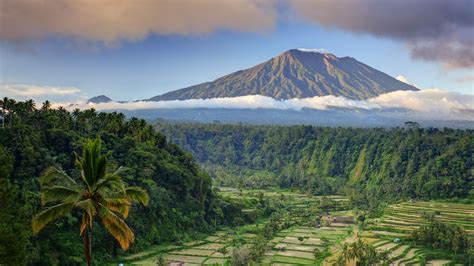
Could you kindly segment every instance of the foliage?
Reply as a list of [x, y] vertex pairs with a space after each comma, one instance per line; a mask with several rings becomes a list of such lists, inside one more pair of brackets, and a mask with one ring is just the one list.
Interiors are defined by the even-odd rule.
[[402, 128], [373, 128], [369, 129], [341, 128], [328, 128], [309, 126], [271, 126], [249, 125], [197, 124], [170, 124], [162, 123], [157, 126], [175, 143], [190, 151], [207, 172], [220, 184], [233, 186], [262, 187], [274, 186], [285, 187], [296, 187], [318, 195], [339, 193], [348, 195], [354, 204], [370, 211], [370, 216], [380, 212], [378, 206], [379, 202], [410, 198], [431, 199], [464, 198], [472, 197], [474, 189], [474, 160], [472, 150], [474, 150], [474, 130], [463, 130], [427, 128], [412, 129]]
[[222, 260], [222, 265], [226, 264], [225, 263], [225, 259], [227, 254], [228, 254], [229, 250], [227, 247], [228, 246], [224, 246], [220, 248], [216, 251], [222, 254], [223, 255]]
[[249, 264], [252, 260], [251, 252], [249, 248], [245, 246], [241, 246], [243, 247], [236, 248], [233, 250], [230, 263], [233, 266], [244, 266], [249, 265]]
[[267, 248], [267, 239], [261, 234], [259, 234], [253, 241], [253, 242], [250, 248], [251, 256], [252, 260], [256, 262], [262, 257], [265, 252]]
[[156, 266], [166, 266], [167, 264], [163, 254], [161, 252], [157, 257], [155, 262]]
[[428, 225], [423, 225], [416, 229], [412, 231], [411, 236], [414, 242], [420, 245], [435, 249], [444, 249], [452, 251], [456, 254], [466, 252], [469, 248], [469, 242], [468, 233], [462, 228], [454, 224], [450, 224], [439, 221], [432, 217], [430, 217]]
[[108, 170], [107, 154], [101, 154], [101, 147], [100, 139], [87, 140], [83, 150], [82, 157], [77, 157], [75, 163], [80, 175], [80, 179], [69, 176], [63, 171], [55, 167], [47, 168], [40, 178], [41, 192], [41, 205], [51, 205], [36, 215], [32, 221], [33, 234], [36, 234], [48, 224], [71, 213], [75, 208], [81, 215], [80, 236], [84, 235], [84, 246], [87, 264], [91, 265], [91, 239], [92, 226], [96, 217], [100, 219], [101, 223], [118, 242], [123, 249], [127, 250], [134, 241], [134, 234], [124, 220], [128, 215], [133, 201], [139, 202], [146, 206], [149, 199], [147, 192], [138, 186], [127, 186], [120, 175], [124, 172], [122, 166], [114, 171]]
[[349, 262], [353, 260], [357, 261], [357, 264], [365, 266], [383, 264], [389, 261], [389, 251], [378, 252], [374, 247], [360, 239], [350, 244], [346, 243], [343, 244], [341, 253], [337, 260], [337, 265], [345, 265]]
[[[121, 113], [98, 113], [93, 109], [68, 111], [63, 108], [52, 109], [50, 103], [46, 102], [37, 109], [33, 101], [18, 102], [12, 99], [5, 98], [0, 101], [0, 113], [5, 119], [5, 126], [0, 128], [0, 179], [2, 204], [0, 206], [0, 264], [22, 265], [27, 264], [58, 265], [84, 264], [83, 248], [78, 238], [77, 224], [81, 222], [74, 213], [57, 220], [46, 227], [36, 236], [32, 237], [31, 217], [39, 212], [40, 198], [38, 178], [48, 167], [53, 166], [73, 176], [81, 176], [75, 165], [75, 158], [73, 154], [81, 151], [86, 139], [100, 137], [103, 151], [111, 151], [107, 158], [111, 169], [117, 168], [120, 164], [129, 170], [121, 175], [123, 181], [131, 186], [143, 187], [149, 194], [150, 204], [145, 208], [139, 205], [132, 207], [126, 224], [135, 232], [135, 242], [129, 250], [135, 252], [160, 243], [179, 240], [203, 232], [210, 232], [220, 225], [233, 225], [238, 217], [242, 219], [241, 207], [220, 197], [213, 191], [211, 180], [194, 161], [192, 156], [177, 146], [168, 142], [164, 136], [143, 120], [134, 118], [128, 119]], [[93, 264], [101, 264], [111, 261], [122, 252], [113, 238], [101, 226], [92, 226], [92, 242], [95, 252]]]

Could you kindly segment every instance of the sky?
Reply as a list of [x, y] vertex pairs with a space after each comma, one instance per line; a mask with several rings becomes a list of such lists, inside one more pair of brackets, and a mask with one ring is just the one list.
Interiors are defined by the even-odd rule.
[[71, 101], [104, 94], [115, 100], [135, 100], [146, 99], [169, 91], [212, 80], [235, 71], [251, 67], [292, 48], [314, 48], [323, 49], [340, 57], [350, 56], [394, 77], [398, 77], [423, 89], [436, 88], [460, 94], [474, 95], [474, 0], [415, 0], [411, 1], [379, 0], [302, 1], [290, 0], [261, 1], [253, 0], [176, 0], [98, 0], [18, 0], [0, 2], [0, 96]]

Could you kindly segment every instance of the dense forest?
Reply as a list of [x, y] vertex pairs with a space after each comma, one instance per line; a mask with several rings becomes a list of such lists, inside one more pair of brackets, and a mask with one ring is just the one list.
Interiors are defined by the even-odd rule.
[[[74, 165], [75, 153], [80, 154], [86, 138], [100, 137], [105, 154], [110, 151], [109, 162], [116, 166], [123, 166], [128, 168], [122, 176], [127, 183], [145, 188], [149, 195], [149, 203], [147, 207], [136, 205], [132, 210], [127, 222], [135, 233], [135, 242], [130, 251], [141, 250], [153, 244], [171, 241], [182, 241], [196, 234], [213, 231], [217, 226], [231, 224], [236, 220], [241, 220], [241, 206], [232, 202], [228, 202], [213, 191], [210, 177], [195, 163], [191, 154], [168, 142], [165, 137], [144, 121], [135, 118], [127, 119], [121, 113], [98, 113], [93, 109], [69, 112], [63, 108], [52, 109], [48, 101], [37, 107], [33, 101], [18, 102], [5, 98], [0, 101], [0, 151], [0, 244], [0, 265], [40, 264], [45, 265], [59, 265], [84, 264], [83, 248], [79, 235], [79, 215], [70, 215], [49, 225], [36, 236], [32, 236], [31, 222], [33, 215], [40, 211], [40, 198], [38, 178], [50, 165], [62, 169], [68, 174], [77, 175]], [[113, 257], [122, 251], [116, 241], [99, 226], [93, 226], [92, 251], [95, 264], [113, 261]]]
[[207, 172], [219, 182], [226, 185], [254, 187], [276, 186], [285, 187], [298, 187], [315, 194], [325, 194], [338, 193], [348, 195], [356, 205], [364, 205], [406, 198], [433, 199], [460, 198], [474, 198], [474, 130], [463, 130], [427, 128], [358, 129], [352, 128], [328, 128], [309, 126], [270, 126], [203, 124], [172, 124], [159, 122], [158, 126], [173, 142], [190, 151]]
[[[126, 221], [135, 234], [135, 240], [129, 252], [140, 251], [160, 243], [178, 243], [211, 232], [224, 225], [234, 226], [256, 221], [256, 216], [245, 212], [250, 203], [221, 196], [212, 184], [256, 188], [274, 187], [297, 188], [316, 195], [335, 194], [348, 195], [354, 205], [371, 208], [384, 201], [391, 201], [402, 198], [462, 198], [468, 200], [474, 198], [474, 131], [446, 129], [372, 129], [326, 128], [307, 126], [265, 126], [161, 123], [155, 127], [143, 120], [132, 118], [128, 119], [121, 113], [98, 113], [93, 109], [68, 111], [63, 108], [53, 109], [48, 101], [37, 107], [34, 101], [19, 102], [4, 97], [0, 102], [0, 260], [0, 264], [11, 265], [37, 264], [42, 265], [73, 265], [84, 264], [83, 248], [79, 233], [80, 213], [74, 212], [48, 225], [37, 235], [32, 234], [32, 218], [41, 211], [39, 178], [51, 167], [62, 170], [73, 177], [81, 174], [75, 166], [76, 154], [80, 154], [89, 139], [99, 139], [104, 154], [108, 154], [108, 163], [115, 169], [123, 165], [127, 170], [120, 175], [128, 185], [144, 188], [149, 196], [148, 206], [134, 205]], [[100, 226], [92, 226], [93, 265], [114, 261], [116, 257], [123, 254], [117, 241]], [[261, 204], [261, 216], [269, 217], [274, 210], [271, 204]]]

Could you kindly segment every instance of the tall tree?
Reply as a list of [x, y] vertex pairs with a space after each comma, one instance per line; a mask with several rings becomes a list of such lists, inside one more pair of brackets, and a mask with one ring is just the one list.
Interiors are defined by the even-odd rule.
[[97, 216], [107, 230], [118, 242], [122, 249], [126, 250], [134, 240], [134, 234], [124, 220], [128, 215], [132, 202], [139, 202], [144, 205], [148, 205], [148, 194], [144, 189], [134, 186], [127, 186], [120, 176], [124, 169], [120, 167], [114, 171], [109, 171], [107, 162], [108, 154], [102, 154], [100, 137], [93, 140], [87, 140], [83, 149], [82, 157], [76, 156], [76, 166], [80, 173], [80, 177], [76, 178], [70, 176], [60, 169], [53, 167], [48, 168], [40, 178], [42, 206], [53, 205], [38, 213], [32, 220], [33, 233], [36, 234], [50, 222], [71, 213], [74, 209], [79, 211], [82, 215], [80, 230], [80, 235], [84, 237], [84, 251], [87, 263], [91, 265], [91, 236], [94, 220]]
[[336, 262], [337, 265], [347, 265], [347, 263], [354, 262], [358, 265], [366, 266], [371, 265], [385, 265], [389, 260], [389, 256], [390, 252], [386, 251], [379, 252], [374, 247], [360, 239], [352, 243], [348, 244], [347, 243], [343, 244], [341, 252]]

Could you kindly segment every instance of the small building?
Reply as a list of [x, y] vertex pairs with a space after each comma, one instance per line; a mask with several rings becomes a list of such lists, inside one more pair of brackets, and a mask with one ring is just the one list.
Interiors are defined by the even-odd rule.
[[354, 218], [350, 216], [334, 216], [332, 220], [332, 222], [337, 223], [350, 224], [354, 224]]

